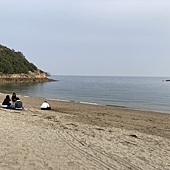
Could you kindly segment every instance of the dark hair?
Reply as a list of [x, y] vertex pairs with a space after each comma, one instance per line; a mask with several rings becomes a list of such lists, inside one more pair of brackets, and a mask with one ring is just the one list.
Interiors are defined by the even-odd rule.
[[16, 101], [16, 93], [13, 93], [11, 98], [13, 103], [14, 102]]
[[10, 101], [10, 96], [8, 95], [6, 95], [6, 99], [9, 99]]

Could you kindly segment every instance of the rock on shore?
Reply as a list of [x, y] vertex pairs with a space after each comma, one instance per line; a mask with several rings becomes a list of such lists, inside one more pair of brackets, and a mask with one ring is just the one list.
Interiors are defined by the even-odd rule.
[[35, 82], [44, 82], [57, 81], [52, 79], [51, 79], [46, 76], [48, 76], [47, 73], [42, 72], [39, 70], [38, 70], [34, 72], [29, 71], [28, 74], [20, 73], [22, 74], [0, 74], [0, 83], [6, 83], [11, 82], [20, 83]]

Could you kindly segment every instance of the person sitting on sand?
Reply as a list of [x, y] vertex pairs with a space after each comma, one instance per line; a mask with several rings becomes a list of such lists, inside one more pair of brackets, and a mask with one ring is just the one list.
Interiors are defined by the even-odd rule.
[[3, 108], [7, 108], [8, 109], [13, 108], [10, 102], [11, 100], [10, 101], [10, 96], [8, 95], [6, 95], [6, 97], [3, 102], [2, 105]]
[[16, 96], [16, 100], [14, 105], [14, 109], [21, 110], [25, 109], [24, 108], [21, 100], [17, 97]]
[[14, 94], [13, 92], [11, 99], [14, 104], [15, 102], [17, 97], [15, 92]]
[[48, 101], [44, 101], [41, 106], [41, 108], [40, 106], [41, 110], [51, 110], [51, 108], [47, 102]]

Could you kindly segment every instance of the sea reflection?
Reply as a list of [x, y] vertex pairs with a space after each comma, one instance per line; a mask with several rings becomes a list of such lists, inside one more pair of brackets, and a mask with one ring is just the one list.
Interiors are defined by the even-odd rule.
[[42, 97], [44, 96], [40, 94], [43, 94], [43, 91], [45, 83], [2, 83], [4, 84], [0, 84], [0, 92], [3, 93], [8, 94], [12, 94], [14, 92], [18, 94], [19, 95], [35, 96], [36, 93], [36, 97]]

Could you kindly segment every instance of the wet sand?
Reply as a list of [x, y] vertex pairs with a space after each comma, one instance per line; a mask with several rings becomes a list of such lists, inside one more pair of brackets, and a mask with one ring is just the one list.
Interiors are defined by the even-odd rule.
[[[170, 169], [170, 114], [159, 113], [147, 111], [134, 110], [126, 108], [106, 106], [99, 106], [69, 102], [52, 101], [48, 100], [49, 103], [52, 108], [50, 111], [40, 110], [40, 106], [44, 100], [30, 97], [19, 96], [24, 104], [25, 110], [23, 111], [9, 110], [0, 108], [0, 170], [13, 169], [31, 170], [35, 169], [42, 170], [48, 170], [83, 169], [92, 170], [107, 169], [124, 170], [128, 169], [141, 170]], [[0, 99], [2, 102], [6, 94], [0, 94]]]

